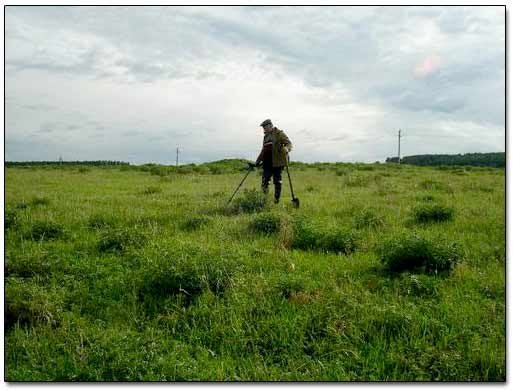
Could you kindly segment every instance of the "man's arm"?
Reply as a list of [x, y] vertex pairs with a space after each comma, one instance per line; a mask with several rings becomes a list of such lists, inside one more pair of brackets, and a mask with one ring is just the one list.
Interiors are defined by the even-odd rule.
[[292, 144], [291, 142], [285, 133], [282, 130], [281, 136], [282, 134], [281, 140], [280, 142], [285, 151], [288, 153], [292, 150]]
[[255, 165], [258, 166], [263, 162], [263, 147], [260, 153], [255, 162]]

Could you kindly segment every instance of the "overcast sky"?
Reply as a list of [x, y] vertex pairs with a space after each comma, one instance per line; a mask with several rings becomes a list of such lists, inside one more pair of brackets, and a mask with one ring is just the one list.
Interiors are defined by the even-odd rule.
[[147, 162], [174, 163], [176, 147], [180, 148], [182, 162], [201, 162], [227, 158], [256, 158], [263, 142], [260, 122], [270, 117], [277, 127], [284, 130], [293, 143], [292, 160], [375, 162], [397, 154], [397, 130], [402, 129], [401, 155], [505, 151], [505, 7], [260, 7], [38, 7], [6, 6], [5, 15], [5, 160], [87, 160], [106, 159], [143, 163]]

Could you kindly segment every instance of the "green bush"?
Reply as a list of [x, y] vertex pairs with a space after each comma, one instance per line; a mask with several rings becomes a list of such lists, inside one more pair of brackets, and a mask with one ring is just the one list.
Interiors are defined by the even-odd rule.
[[413, 217], [414, 221], [419, 223], [436, 222], [440, 222], [445, 221], [452, 220], [454, 215], [454, 210], [453, 208], [438, 204], [422, 204], [417, 206], [413, 210]]
[[414, 233], [408, 233], [390, 239], [381, 244], [377, 249], [378, 257], [388, 271], [393, 272], [412, 271], [412, 270], [430, 273], [447, 272], [453, 269], [455, 265], [462, 260], [462, 252], [458, 245], [454, 243], [450, 243], [440, 240], [433, 242]]
[[83, 167], [79, 167], [77, 171], [79, 173], [87, 173], [91, 171], [89, 168]]
[[233, 200], [230, 209], [231, 211], [241, 213], [241, 212], [248, 213], [253, 213], [264, 210], [267, 206], [267, 199], [264, 193], [255, 189], [250, 190], [244, 190], [243, 194], [239, 197]]
[[262, 213], [255, 216], [251, 222], [250, 227], [252, 231], [269, 235], [270, 234], [274, 233], [279, 231], [281, 224], [281, 218], [279, 215], [272, 213], [268, 212], [266, 213]]
[[132, 246], [137, 247], [141, 247], [145, 243], [146, 237], [144, 234], [135, 229], [121, 228], [116, 229], [111, 229], [102, 231], [97, 247], [100, 252], [116, 252], [125, 251], [127, 248]]
[[43, 220], [34, 222], [30, 228], [28, 235], [32, 240], [51, 240], [63, 238], [66, 236], [66, 232], [62, 224], [52, 221]]

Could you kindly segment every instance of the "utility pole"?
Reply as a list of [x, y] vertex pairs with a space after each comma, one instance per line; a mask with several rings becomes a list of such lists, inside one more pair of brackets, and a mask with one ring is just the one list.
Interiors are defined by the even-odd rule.
[[176, 165], [178, 168], [179, 154], [179, 149], [177, 146], [176, 151]]
[[401, 140], [401, 130], [399, 130], [398, 135], [398, 164], [400, 164], [400, 150], [401, 142], [400, 144]]

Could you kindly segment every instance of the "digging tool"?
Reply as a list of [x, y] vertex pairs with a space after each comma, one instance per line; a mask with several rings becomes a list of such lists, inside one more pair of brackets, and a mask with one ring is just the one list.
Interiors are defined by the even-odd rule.
[[286, 165], [286, 169], [289, 181], [292, 198], [292, 203], [295, 208], [299, 208], [300, 203], [299, 199], [295, 197], [293, 190], [292, 183], [288, 167], [288, 165]]
[[235, 195], [246, 179], [249, 174], [253, 169], [254, 168], [253, 165], [248, 165], [248, 169], [247, 172], [242, 180], [239, 185], [234, 192], [228, 202], [228, 204], [230, 203]]

